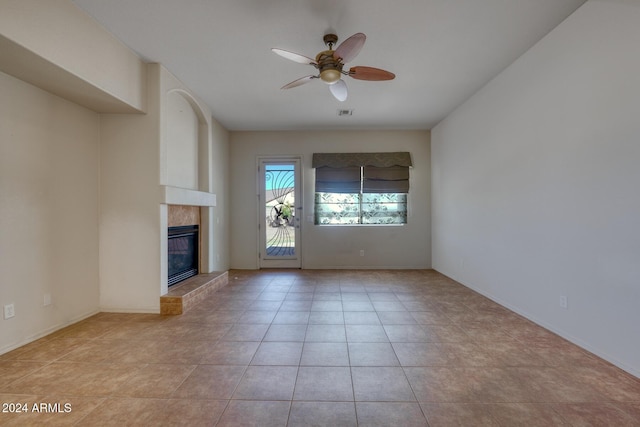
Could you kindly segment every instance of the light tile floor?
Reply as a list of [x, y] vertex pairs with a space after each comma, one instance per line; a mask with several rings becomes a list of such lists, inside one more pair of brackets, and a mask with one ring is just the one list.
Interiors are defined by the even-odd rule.
[[[113, 426], [133, 425], [244, 426], [356, 426], [640, 426], [640, 380], [607, 363], [434, 271], [230, 271], [230, 284], [182, 316], [102, 313], [0, 357], [0, 398], [4, 411], [0, 415], [0, 426], [48, 425]], [[35, 412], [41, 402], [51, 405], [42, 409], [56, 412]], [[28, 412], [15, 413], [18, 404]]]

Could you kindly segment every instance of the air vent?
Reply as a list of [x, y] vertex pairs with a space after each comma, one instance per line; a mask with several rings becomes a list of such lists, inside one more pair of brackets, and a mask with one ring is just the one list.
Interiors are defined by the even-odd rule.
[[353, 110], [351, 109], [338, 109], [337, 112], [338, 116], [350, 116], [353, 114]]

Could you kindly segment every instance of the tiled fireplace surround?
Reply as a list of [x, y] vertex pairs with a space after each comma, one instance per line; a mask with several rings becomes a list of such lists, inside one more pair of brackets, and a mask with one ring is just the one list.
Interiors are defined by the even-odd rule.
[[[195, 276], [173, 286], [169, 289], [168, 293], [160, 297], [160, 311], [162, 315], [177, 315], [185, 313], [212, 293], [224, 286], [228, 283], [228, 272], [212, 272]], [[168, 227], [192, 225], [201, 225], [200, 208], [197, 206], [175, 205], [168, 205]], [[202, 250], [198, 250], [201, 255]]]

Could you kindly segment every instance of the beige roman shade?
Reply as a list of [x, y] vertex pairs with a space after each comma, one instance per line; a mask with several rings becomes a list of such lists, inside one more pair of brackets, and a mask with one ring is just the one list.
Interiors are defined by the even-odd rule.
[[360, 186], [362, 180], [362, 193], [409, 193], [409, 169], [412, 165], [410, 152], [383, 152], [381, 153], [314, 153], [312, 165], [316, 170], [316, 192], [341, 193], [357, 193], [361, 190]]
[[408, 193], [409, 189], [409, 168], [404, 166], [377, 167], [373, 166], [365, 166], [363, 173], [363, 193]]
[[335, 193], [356, 193], [360, 192], [360, 188], [361, 174], [360, 167], [353, 166], [341, 168], [336, 168], [325, 166], [316, 168], [316, 183], [315, 192]]
[[342, 168], [352, 166], [362, 167], [363, 166], [386, 167], [397, 166], [412, 167], [411, 157], [409, 152], [380, 152], [376, 153], [313, 153], [312, 168], [326, 167], [337, 168]]

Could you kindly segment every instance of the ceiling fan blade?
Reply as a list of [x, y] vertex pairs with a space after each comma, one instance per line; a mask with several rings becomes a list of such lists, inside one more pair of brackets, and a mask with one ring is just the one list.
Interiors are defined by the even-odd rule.
[[334, 59], [341, 59], [343, 63], [349, 62], [356, 57], [359, 52], [363, 46], [366, 39], [366, 35], [362, 33], [356, 33], [347, 39], [338, 46], [334, 53]]
[[281, 49], [275, 48], [270, 49], [275, 53], [287, 59], [300, 63], [304, 64], [317, 65], [315, 60], [306, 56], [295, 53]]
[[314, 79], [318, 78], [317, 76], [309, 75], [296, 80], [289, 83], [283, 86], [281, 89], [288, 89], [296, 87], [307, 83]]
[[339, 101], [343, 102], [347, 99], [348, 91], [347, 86], [344, 80], [341, 79], [333, 84], [329, 85], [329, 88], [333, 96]]
[[351, 67], [349, 71], [349, 76], [356, 79], [363, 80], [374, 81], [378, 81], [391, 80], [395, 78], [395, 74], [388, 71], [376, 68], [363, 66], [358, 66], [354, 67]]

